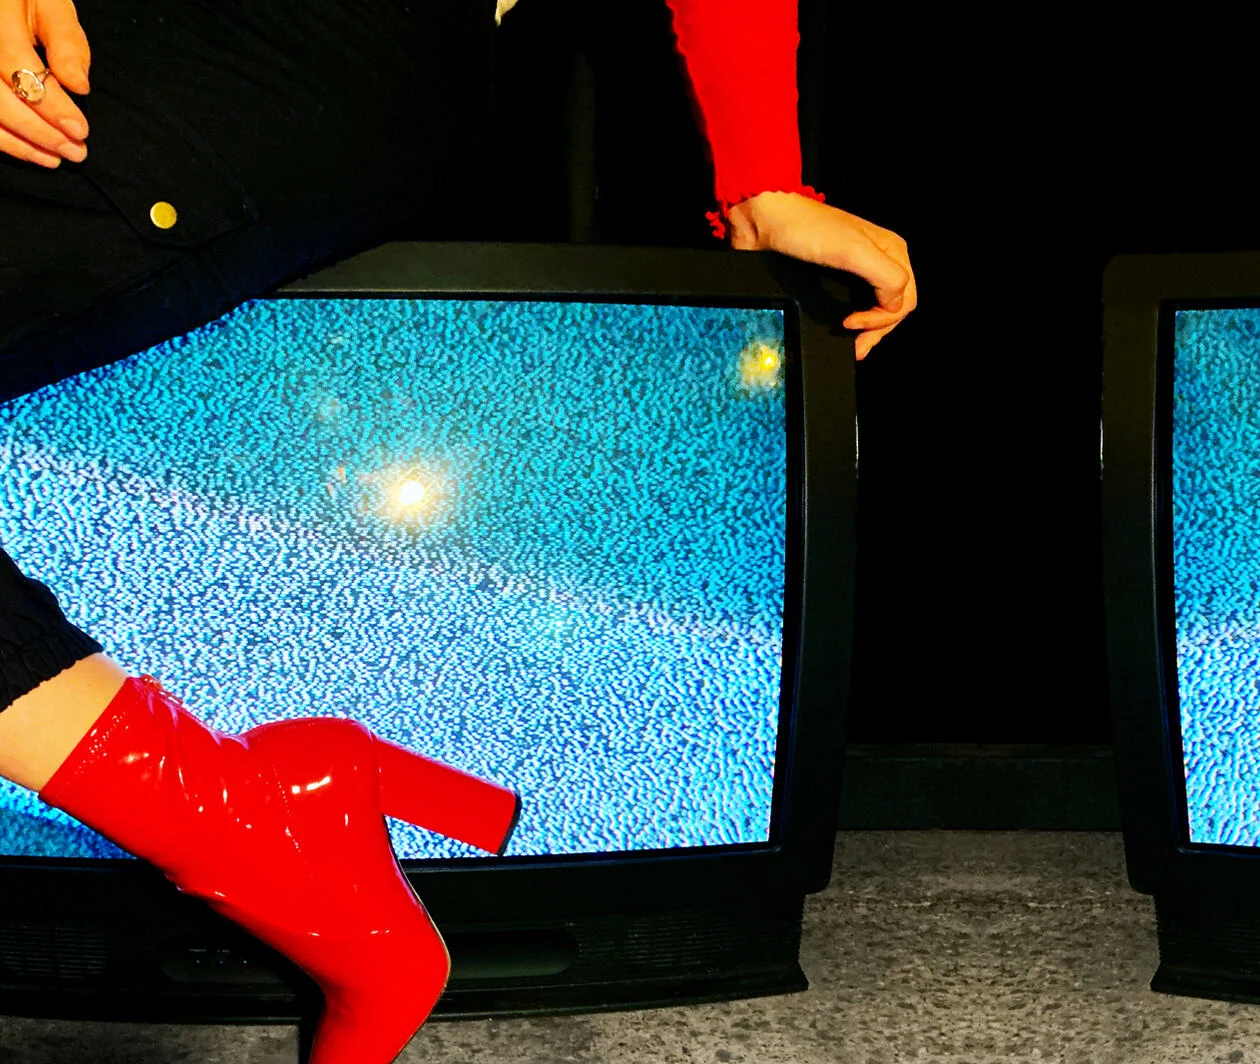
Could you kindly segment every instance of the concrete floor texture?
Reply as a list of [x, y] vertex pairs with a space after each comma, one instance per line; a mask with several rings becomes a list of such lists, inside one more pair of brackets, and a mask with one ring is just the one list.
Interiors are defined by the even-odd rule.
[[[806, 902], [802, 960], [811, 988], [798, 994], [701, 1006], [527, 1019], [430, 1022], [397, 1058], [401, 1064], [711, 1064], [887, 1064], [904, 1061], [949, 1064], [1260, 1064], [1260, 1005], [1234, 1004], [1153, 993], [1148, 985], [1158, 963], [1153, 901], [1133, 891], [1126, 881], [1121, 834], [1108, 832], [861, 831], [839, 834], [832, 883]], [[0, 1064], [191, 1064], [289, 1064], [296, 1060], [297, 1027], [178, 1026], [0, 1017]]]

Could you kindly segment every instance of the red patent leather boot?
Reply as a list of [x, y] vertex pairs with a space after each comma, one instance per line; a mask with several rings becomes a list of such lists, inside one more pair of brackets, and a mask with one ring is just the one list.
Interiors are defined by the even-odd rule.
[[266, 723], [233, 737], [202, 724], [150, 676], [127, 679], [118, 694], [38, 795], [46, 803], [64, 810], [124, 849], [158, 867], [181, 892], [197, 897], [296, 963], [318, 983], [325, 998], [312, 1043], [310, 1064], [389, 1064], [426, 1020], [445, 987], [451, 964], [442, 938], [395, 860], [384, 816], [396, 817], [501, 855], [519, 817], [518, 794], [382, 740], [363, 724], [348, 719], [314, 718]]

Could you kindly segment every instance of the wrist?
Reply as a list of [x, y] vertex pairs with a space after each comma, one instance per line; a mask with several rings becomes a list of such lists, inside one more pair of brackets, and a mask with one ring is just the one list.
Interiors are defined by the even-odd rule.
[[756, 200], [760, 197], [752, 197], [728, 208], [727, 219], [729, 231], [728, 236], [730, 246], [737, 250], [760, 250], [760, 234], [756, 219]]
[[767, 216], [766, 212], [773, 210], [776, 201], [788, 199], [798, 194], [785, 191], [764, 191], [732, 205], [728, 210], [731, 246], [738, 250], [766, 250], [766, 226], [762, 222]]

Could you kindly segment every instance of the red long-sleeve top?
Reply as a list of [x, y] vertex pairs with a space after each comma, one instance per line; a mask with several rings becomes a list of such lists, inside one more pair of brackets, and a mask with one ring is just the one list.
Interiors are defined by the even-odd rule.
[[731, 206], [765, 191], [794, 192], [825, 203], [824, 195], [801, 183], [802, 163], [797, 105], [796, 55], [799, 45], [798, 0], [665, 0], [672, 12], [677, 49], [684, 60], [697, 121], [706, 141], [708, 159], [714, 168], [716, 210], [706, 214], [716, 238], [724, 240]]

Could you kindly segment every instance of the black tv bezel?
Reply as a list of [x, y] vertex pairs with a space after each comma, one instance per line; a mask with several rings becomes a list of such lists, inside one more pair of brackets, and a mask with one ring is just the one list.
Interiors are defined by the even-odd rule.
[[[801, 402], [799, 498], [789, 508], [789, 536], [795, 519], [801, 550], [798, 586], [785, 585], [785, 643], [793, 627], [798, 634], [787, 750], [777, 758], [776, 813], [778, 841], [750, 852], [747, 847], [617, 854], [604, 857], [400, 862], [436, 920], [467, 926], [490, 920], [511, 920], [676, 907], [683, 896], [716, 904], [805, 895], [825, 888], [831, 874], [840, 786], [852, 627], [856, 477], [856, 421], [853, 336], [840, 323], [856, 306], [851, 277], [772, 253], [547, 244], [396, 242], [331, 265], [261, 297], [429, 295], [445, 298], [546, 299], [673, 303], [783, 305], [788, 338], [799, 359]], [[86, 890], [123, 908], [169, 904], [171, 913], [185, 902], [149, 865], [132, 860], [62, 860], [0, 857], [0, 888], [15, 910], [55, 912], [61, 898]]]
[[1251, 899], [1260, 883], [1260, 848], [1189, 842], [1177, 679], [1171, 500], [1172, 395], [1175, 315], [1178, 310], [1260, 305], [1260, 251], [1220, 253], [1121, 255], [1111, 260], [1104, 277], [1104, 348], [1102, 482], [1104, 583], [1109, 677], [1118, 786], [1130, 884], [1144, 894]]

